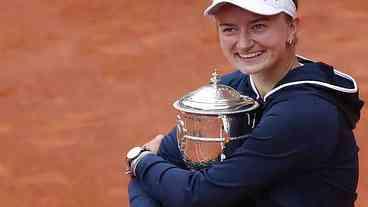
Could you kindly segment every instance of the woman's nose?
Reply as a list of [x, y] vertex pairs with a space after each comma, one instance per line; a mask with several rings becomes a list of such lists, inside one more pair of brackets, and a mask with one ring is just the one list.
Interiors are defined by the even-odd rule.
[[237, 44], [238, 49], [245, 50], [252, 48], [254, 44], [254, 41], [250, 38], [248, 34], [244, 33], [241, 33], [239, 36]]

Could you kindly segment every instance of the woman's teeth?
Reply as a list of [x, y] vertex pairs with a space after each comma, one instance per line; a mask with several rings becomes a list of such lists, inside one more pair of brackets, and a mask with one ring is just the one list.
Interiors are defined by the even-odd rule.
[[247, 59], [256, 57], [261, 55], [263, 52], [255, 52], [257, 53], [243, 54], [237, 53], [240, 58], [242, 58]]

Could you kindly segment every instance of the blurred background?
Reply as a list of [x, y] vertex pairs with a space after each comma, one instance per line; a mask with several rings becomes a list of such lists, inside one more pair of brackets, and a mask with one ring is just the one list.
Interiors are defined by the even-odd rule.
[[[165, 133], [175, 125], [175, 112], [171, 104], [184, 94], [206, 84], [213, 69], [217, 68], [223, 73], [231, 70], [219, 50], [214, 23], [202, 15], [202, 11], [207, 4], [208, 0], [187, 0], [183, 1], [161, 0], [154, 1], [102, 0], [65, 0], [61, 1], [41, 0], [1, 0], [0, 9], [0, 71], [0, 206], [13, 207], [97, 207], [128, 206], [127, 195], [128, 178], [122, 172], [122, 157], [131, 146], [144, 143], [158, 133]], [[340, 70], [354, 76], [359, 84], [363, 99], [367, 100], [368, 93], [367, 46], [368, 3], [360, 0], [339, 0], [324, 2], [317, 0], [300, 1], [301, 29], [298, 50], [301, 55], [335, 65]], [[360, 146], [361, 163], [358, 206], [367, 206], [368, 186], [368, 165], [367, 110], [364, 108], [361, 120], [355, 132]]]

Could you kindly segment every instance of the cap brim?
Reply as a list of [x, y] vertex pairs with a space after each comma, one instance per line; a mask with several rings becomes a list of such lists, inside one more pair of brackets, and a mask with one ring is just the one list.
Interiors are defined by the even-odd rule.
[[215, 1], [204, 11], [204, 15], [207, 16], [214, 15], [216, 11], [218, 11], [223, 5], [227, 4], [231, 4], [254, 13], [267, 16], [274, 15], [278, 14], [282, 12], [281, 10], [265, 4], [260, 4], [259, 2], [253, 1], [248, 1], [240, 0], [242, 1], [236, 0], [224, 0], [222, 1]]

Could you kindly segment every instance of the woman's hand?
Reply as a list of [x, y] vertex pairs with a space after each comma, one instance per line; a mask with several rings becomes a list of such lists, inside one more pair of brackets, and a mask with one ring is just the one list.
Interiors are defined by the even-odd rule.
[[157, 154], [158, 151], [162, 140], [164, 137], [164, 135], [160, 134], [159, 134], [150, 141], [143, 145], [143, 149], [144, 148], [151, 151], [152, 152], [156, 154]]
[[[142, 148], [146, 149], [155, 154], [157, 154], [162, 140], [164, 137], [164, 135], [160, 134], [159, 134], [150, 141], [143, 145]], [[132, 176], [133, 174], [132, 170], [130, 165], [131, 165], [128, 160], [127, 158], [125, 163], [125, 165], [126, 163], [125, 174]]]

